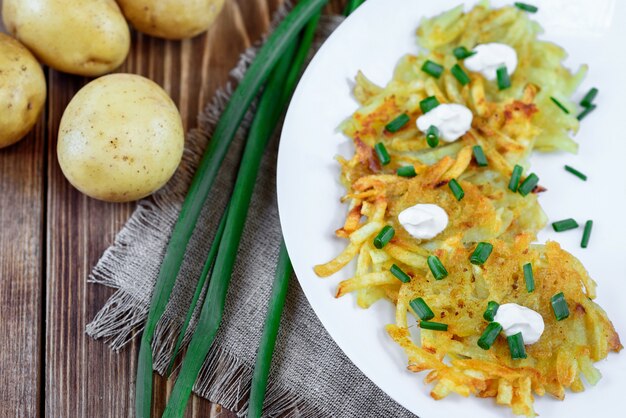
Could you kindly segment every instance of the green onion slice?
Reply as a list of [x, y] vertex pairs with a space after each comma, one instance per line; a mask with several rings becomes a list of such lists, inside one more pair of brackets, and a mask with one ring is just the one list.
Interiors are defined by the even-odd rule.
[[537, 185], [539, 181], [539, 179], [537, 175], [533, 173], [531, 173], [521, 184], [518, 189], [518, 191], [522, 196], [526, 196], [527, 195], [533, 191]]
[[473, 147], [473, 152], [474, 158], [478, 166], [484, 167], [488, 165], [488, 161], [486, 156], [481, 146], [477, 145]]
[[563, 291], [554, 295], [551, 299], [551, 304], [557, 321], [560, 321], [569, 317], [569, 309], [563, 293]]
[[393, 264], [390, 269], [390, 272], [403, 283], [409, 283], [411, 279], [409, 275], [405, 273], [402, 269], [395, 264]]
[[435, 108], [440, 104], [439, 102], [435, 96], [430, 96], [420, 101], [419, 105], [420, 105], [421, 112], [425, 114], [431, 110]]
[[598, 89], [594, 87], [590, 89], [588, 93], [584, 96], [580, 103], [581, 105], [582, 106], [587, 108], [591, 106], [592, 106], [593, 102], [598, 93]]
[[520, 181], [523, 170], [523, 167], [519, 165], [515, 165], [509, 183], [508, 187], [511, 191], [515, 192], [518, 190], [518, 186]]
[[476, 53], [477, 52], [468, 50], [465, 46], [460, 46], [456, 48], [453, 51], [454, 56], [459, 60], [462, 60], [476, 54]]
[[527, 358], [527, 355], [525, 349], [523, 338], [521, 332], [507, 337], [508, 344], [510, 349], [511, 358], [515, 360], [516, 359], [523, 359]]
[[564, 167], [566, 171], [567, 171], [571, 173], [582, 180], [585, 181], [587, 180], [587, 176], [581, 172], [570, 166], [566, 165]]
[[381, 230], [374, 239], [373, 243], [377, 249], [381, 249], [392, 239], [395, 234], [395, 231], [393, 227], [389, 225], [387, 225], [381, 229]]
[[398, 116], [386, 125], [385, 128], [388, 132], [394, 133], [398, 131], [406, 125], [410, 120], [410, 118], [408, 114], [404, 113]]
[[462, 86], [464, 86], [470, 83], [471, 79], [470, 78], [461, 67], [457, 64], [455, 64], [450, 70], [452, 74], [459, 82]]
[[456, 179], [451, 179], [448, 184], [450, 189], [452, 192], [457, 201], [460, 201], [464, 196], [464, 191], [461, 186]]
[[490, 255], [493, 249], [493, 245], [489, 243], [485, 242], [479, 242], [474, 251], [470, 257], [470, 262], [475, 265], [482, 265], [486, 262]]
[[419, 322], [420, 328], [425, 329], [439, 331], [447, 331], [448, 329], [448, 325], [446, 324], [435, 322], [425, 321], [423, 320]]
[[496, 72], [497, 78], [497, 82], [499, 90], [503, 90], [508, 88], [511, 86], [511, 82], [506, 65], [498, 68]]
[[438, 257], [434, 255], [429, 255], [427, 259], [427, 263], [429, 267], [431, 272], [436, 280], [440, 280], [448, 276], [448, 272], [447, 271]]
[[444, 67], [430, 60], [426, 60], [428, 61], [425, 61], [421, 68], [422, 71], [438, 79], [441, 75], [443, 73]]
[[409, 166], [405, 166], [397, 168], [397, 175], [403, 177], [415, 177], [416, 175], [415, 169], [414, 166], [410, 165]]
[[493, 344], [502, 330], [503, 328], [499, 323], [495, 322], [489, 323], [479, 339], [478, 338], [477, 345], [482, 349], [486, 350], [490, 349]]
[[555, 232], [561, 232], [573, 229], [578, 228], [579, 224], [573, 219], [571, 218], [570, 218], [562, 220], [551, 223]]
[[564, 105], [555, 98], [554, 97], [550, 97], [551, 101], [559, 107], [564, 113], [569, 114], [570, 112]]
[[435, 317], [433, 312], [421, 297], [409, 301], [409, 304], [413, 310], [418, 316], [422, 321], [427, 321]]
[[490, 322], [493, 321], [500, 305], [497, 302], [493, 301], [489, 301], [487, 305], [487, 307], [483, 315], [484, 319]]
[[382, 165], [386, 165], [390, 163], [391, 160], [387, 150], [385, 146], [382, 142], [380, 142], [375, 145], [375, 151], [379, 160]]
[[593, 221], [591, 220], [587, 220], [589, 221], [586, 221], [581, 242], [581, 247], [583, 248], [587, 248], [592, 230], [593, 225]]
[[595, 110], [597, 106], [594, 104], [592, 104], [580, 113], [577, 117], [578, 120], [581, 121], [583, 119], [590, 113], [594, 110]]
[[438, 145], [439, 141], [439, 137], [440, 133], [438, 128], [436, 126], [432, 125], [427, 129], [426, 133], [426, 137], [427, 143], [429, 147], [434, 148]]
[[535, 13], [538, 11], [538, 7], [528, 4], [520, 2], [515, 2], [514, 4], [518, 9], [531, 13]]
[[523, 269], [524, 277], [527, 291], [530, 293], [534, 291], [535, 289], [535, 284], [533, 271], [531, 262], [526, 264], [524, 264]]

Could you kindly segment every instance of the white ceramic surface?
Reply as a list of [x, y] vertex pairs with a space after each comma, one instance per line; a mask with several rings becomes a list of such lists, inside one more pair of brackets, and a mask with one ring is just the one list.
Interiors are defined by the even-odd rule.
[[[386, 84], [398, 59], [405, 53], [415, 53], [417, 49], [414, 33], [422, 17], [433, 16], [458, 4], [459, 0], [368, 0], [333, 33], [306, 70], [291, 103], [284, 126], [279, 154], [277, 182], [281, 223], [288, 250], [302, 288], [320, 320], [343, 351], [372, 381], [399, 403], [422, 418], [463, 416], [484, 418], [514, 416], [506, 407], [496, 406], [492, 399], [463, 398], [454, 394], [442, 401], [434, 401], [428, 394], [431, 388], [422, 382], [424, 375], [407, 372], [407, 358], [384, 331], [384, 325], [393, 322], [393, 306], [384, 300], [367, 310], [358, 308], [351, 294], [338, 300], [333, 297], [338, 282], [349, 277], [353, 271], [352, 265], [327, 279], [319, 279], [312, 270], [314, 265], [330, 260], [344, 248], [346, 241], [335, 238], [333, 232], [343, 224], [347, 208], [338, 202], [344, 191], [338, 180], [339, 167], [334, 158], [337, 154], [350, 156], [353, 151], [349, 140], [336, 130], [338, 124], [358, 107], [350, 93], [353, 77], [359, 69], [378, 84]], [[532, 16], [544, 26], [543, 38], [561, 44], [570, 54], [567, 64], [574, 68], [583, 62], [590, 65], [588, 76], [576, 97], [580, 98], [592, 85], [599, 88], [598, 109], [585, 119], [575, 139], [580, 145], [578, 156], [562, 153], [532, 156], [532, 167], [549, 191], [541, 195], [540, 201], [551, 221], [572, 217], [582, 222], [593, 218], [594, 226], [589, 248], [584, 251], [579, 245], [582, 229], [557, 234], [547, 229], [540, 234], [540, 240], [555, 239], [582, 261], [598, 284], [598, 303], [605, 308], [618, 331], [626, 338], [626, 213], [626, 166], [623, 159], [626, 154], [626, 47], [626, 2], [613, 0], [532, 0], [541, 10]], [[626, 386], [626, 352], [619, 355], [612, 354], [597, 365], [604, 376], [598, 385], [578, 394], [568, 393], [563, 403], [546, 396], [537, 399], [535, 407], [542, 417], [626, 417], [623, 403]], [[564, 164], [572, 165], [588, 175], [590, 179], [585, 183], [563, 170]], [[513, 2], [493, 1], [495, 7]], [[471, 7], [475, 1], [466, 1], [466, 8]]]

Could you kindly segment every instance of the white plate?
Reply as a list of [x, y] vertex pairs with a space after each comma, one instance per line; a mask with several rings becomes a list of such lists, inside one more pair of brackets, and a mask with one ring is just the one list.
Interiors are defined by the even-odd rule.
[[[454, 394], [441, 401], [434, 401], [428, 394], [431, 388], [422, 382], [424, 375], [406, 371], [407, 359], [400, 349], [386, 334], [384, 326], [394, 321], [392, 305], [383, 300], [366, 311], [357, 307], [351, 295], [338, 299], [333, 296], [338, 282], [349, 277], [353, 270], [351, 265], [328, 279], [320, 279], [313, 273], [312, 266], [332, 259], [347, 243], [334, 237], [333, 232], [343, 224], [347, 208], [338, 201], [345, 191], [338, 181], [339, 167], [334, 158], [337, 154], [350, 156], [353, 151], [349, 140], [335, 128], [358, 107], [350, 93], [353, 77], [359, 69], [380, 85], [386, 84], [398, 59], [404, 54], [417, 52], [415, 31], [422, 17], [431, 17], [458, 4], [460, 0], [369, 0], [332, 34], [307, 69], [293, 97], [284, 126], [279, 154], [277, 182], [281, 223], [287, 247], [302, 288], [323, 325], [352, 362], [379, 387], [406, 408], [423, 418], [461, 416], [500, 417], [513, 415], [490, 399], [462, 398]], [[606, 309], [617, 330], [626, 336], [626, 213], [626, 166], [623, 159], [626, 154], [625, 108], [626, 86], [626, 3], [612, 0], [531, 0], [541, 9], [533, 16], [546, 29], [543, 37], [562, 45], [571, 54], [567, 65], [590, 64], [589, 74], [578, 95], [582, 96], [592, 85], [599, 88], [598, 109], [584, 120], [576, 139], [580, 146], [579, 155], [557, 154], [532, 156], [532, 167], [549, 191], [541, 195], [541, 203], [551, 221], [572, 217], [580, 221], [595, 220], [589, 249], [579, 248], [581, 230], [556, 234], [546, 229], [540, 235], [541, 240], [554, 239], [583, 262], [599, 285], [597, 302]], [[589, 417], [601, 412], [603, 416], [623, 416], [623, 402], [626, 385], [626, 353], [609, 355], [608, 359], [597, 364], [604, 376], [598, 385], [578, 394], [568, 393], [563, 403], [546, 396], [537, 399], [535, 407], [542, 417]], [[583, 182], [562, 169], [568, 163], [589, 175], [589, 181]], [[494, 1], [496, 7], [512, 2]], [[475, 2], [467, 1], [467, 9]]]

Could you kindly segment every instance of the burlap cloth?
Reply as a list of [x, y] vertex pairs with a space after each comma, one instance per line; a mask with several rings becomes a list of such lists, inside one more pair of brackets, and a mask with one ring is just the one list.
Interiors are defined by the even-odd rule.
[[[269, 298], [281, 240], [276, 199], [275, 176], [278, 130], [264, 157], [245, 228], [227, 299], [223, 322], [194, 389], [195, 393], [242, 415], [246, 412], [253, 367]], [[198, 128], [188, 132], [182, 165], [168, 185], [149, 199], [139, 202], [137, 209], [93, 270], [89, 281], [118, 289], [87, 327], [87, 333], [94, 338], [102, 338], [116, 351], [141, 333], [147, 315], [150, 298], [168, 240], [192, 175], [232, 90], [229, 85], [218, 91], [199, 119]], [[277, 342], [264, 411], [267, 416], [325, 417], [407, 417], [412, 415], [388, 397], [350, 362], [324, 329], [306, 299], [296, 279], [292, 276]], [[244, 138], [251, 118], [249, 113], [240, 129], [207, 202], [189, 246], [168, 308], [157, 329], [153, 346], [156, 372], [163, 373], [168, 363], [222, 211], [230, 195]], [[341, 21], [340, 16], [325, 16], [319, 24], [317, 48]], [[257, 50], [253, 47], [242, 55], [239, 65], [232, 71], [233, 83], [241, 79]], [[187, 344], [195, 327], [195, 315], [184, 340]], [[276, 22], [284, 15], [284, 9], [277, 13]]]

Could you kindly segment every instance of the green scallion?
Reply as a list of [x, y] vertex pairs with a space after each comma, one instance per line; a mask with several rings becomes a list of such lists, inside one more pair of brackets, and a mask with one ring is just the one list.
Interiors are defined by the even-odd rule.
[[415, 177], [416, 175], [415, 169], [414, 166], [410, 165], [409, 166], [405, 166], [397, 168], [397, 175], [403, 177]]
[[435, 317], [433, 312], [421, 297], [409, 301], [409, 304], [413, 310], [422, 321], [427, 321]]
[[527, 358], [527, 355], [525, 349], [523, 338], [521, 332], [507, 337], [511, 358], [515, 360], [518, 359], [523, 359]]
[[479, 339], [478, 338], [477, 345], [482, 349], [486, 350], [490, 349], [493, 344], [499, 335], [503, 328], [499, 323], [495, 322], [489, 323]]
[[497, 78], [497, 82], [499, 90], [503, 90], [508, 88], [511, 86], [511, 82], [506, 65], [498, 68], [496, 72]]
[[448, 272], [447, 271], [438, 257], [434, 255], [429, 255], [427, 259], [427, 263], [431, 272], [436, 280], [440, 280], [448, 276]]
[[484, 319], [490, 322], [493, 321], [500, 305], [497, 302], [493, 301], [489, 301], [487, 305], [487, 307], [483, 315]]
[[519, 165], [515, 165], [510, 179], [508, 187], [511, 191], [516, 192], [517, 192], [519, 183], [520, 181], [523, 170], [523, 167]]
[[521, 184], [518, 188], [518, 192], [523, 196], [527, 195], [533, 191], [537, 185], [539, 181], [539, 179], [537, 175], [533, 173], [531, 173]]
[[365, 0], [348, 0], [346, 7], [344, 11], [344, 15], [347, 16], [349, 15], [357, 9]]
[[598, 93], [598, 89], [594, 87], [590, 89], [588, 93], [584, 96], [580, 103], [580, 105], [587, 108], [593, 105], [593, 100], [594, 100]]
[[425, 321], [423, 320], [419, 322], [420, 328], [425, 329], [439, 331], [447, 331], [448, 329], [448, 325], [446, 324], [435, 322]]
[[564, 167], [566, 171], [567, 171], [584, 181], [588, 180], [587, 179], [587, 176], [579, 171], [570, 166], [566, 165]]
[[428, 61], [425, 61], [421, 68], [422, 71], [438, 79], [441, 75], [443, 73], [444, 67], [430, 60], [426, 60]]
[[462, 86], [464, 86], [470, 83], [471, 79], [470, 78], [461, 67], [457, 64], [455, 64], [450, 70], [452, 74], [459, 82]]
[[577, 117], [577, 118], [580, 122], [582, 120], [589, 114], [594, 110], [595, 110], [597, 106], [594, 104], [590, 105], [590, 106], [585, 108]]
[[419, 105], [422, 112], [423, 113], [425, 114], [435, 108], [441, 104], [439, 102], [435, 96], [430, 96], [420, 101]]
[[464, 195], [464, 191], [461, 186], [456, 179], [451, 179], [448, 184], [449, 187], [457, 201], [459, 201], [463, 199]]
[[385, 225], [381, 230], [374, 239], [373, 243], [377, 249], [381, 249], [392, 239], [395, 234], [395, 231], [393, 227], [389, 225]]
[[523, 269], [524, 276], [527, 292], [532, 293], [535, 289], [535, 284], [533, 271], [531, 263], [528, 263], [524, 264]]
[[488, 161], [486, 156], [481, 146], [477, 145], [473, 147], [473, 154], [477, 165], [481, 167], [484, 167], [488, 165]]
[[569, 317], [569, 309], [563, 293], [563, 291], [554, 295], [551, 299], [551, 303], [554, 314], [557, 321], [560, 321]]
[[454, 56], [459, 60], [462, 60], [476, 54], [476, 53], [477, 52], [468, 50], [467, 48], [463, 46], [458, 46], [460, 47], [456, 47], [453, 51]]
[[398, 131], [404, 127], [410, 120], [410, 118], [408, 114], [404, 113], [398, 116], [386, 125], [385, 128], [388, 132], [394, 133]]
[[553, 222], [552, 225], [555, 232], [563, 232], [568, 230], [575, 229], [579, 227], [579, 225], [574, 219], [570, 218], [562, 220]]
[[476, 247], [474, 251], [470, 257], [470, 263], [477, 265], [482, 265], [486, 262], [490, 255], [493, 249], [493, 245], [489, 243], [485, 242], [479, 242]]
[[591, 220], [587, 220], [589, 221], [586, 221], [585, 225], [581, 242], [581, 247], [583, 248], [587, 248], [592, 230], [593, 225], [593, 221]]
[[520, 2], [515, 2], [514, 4], [518, 9], [531, 13], [535, 13], [538, 11], [538, 7], [528, 4]]
[[564, 113], [569, 114], [570, 114], [570, 111], [559, 101], [555, 98], [554, 97], [550, 97], [551, 101], [559, 107]]
[[394, 263], [390, 269], [390, 272], [403, 283], [407, 283], [411, 280], [410, 276], [403, 271], [400, 267], [395, 264]]
[[381, 141], [374, 146], [377, 157], [382, 165], [386, 165], [390, 163], [391, 159], [385, 146]]
[[436, 126], [432, 125], [427, 129], [426, 133], [426, 137], [427, 143], [429, 147], [434, 148], [438, 145], [439, 141], [439, 137], [440, 133], [438, 128]]

